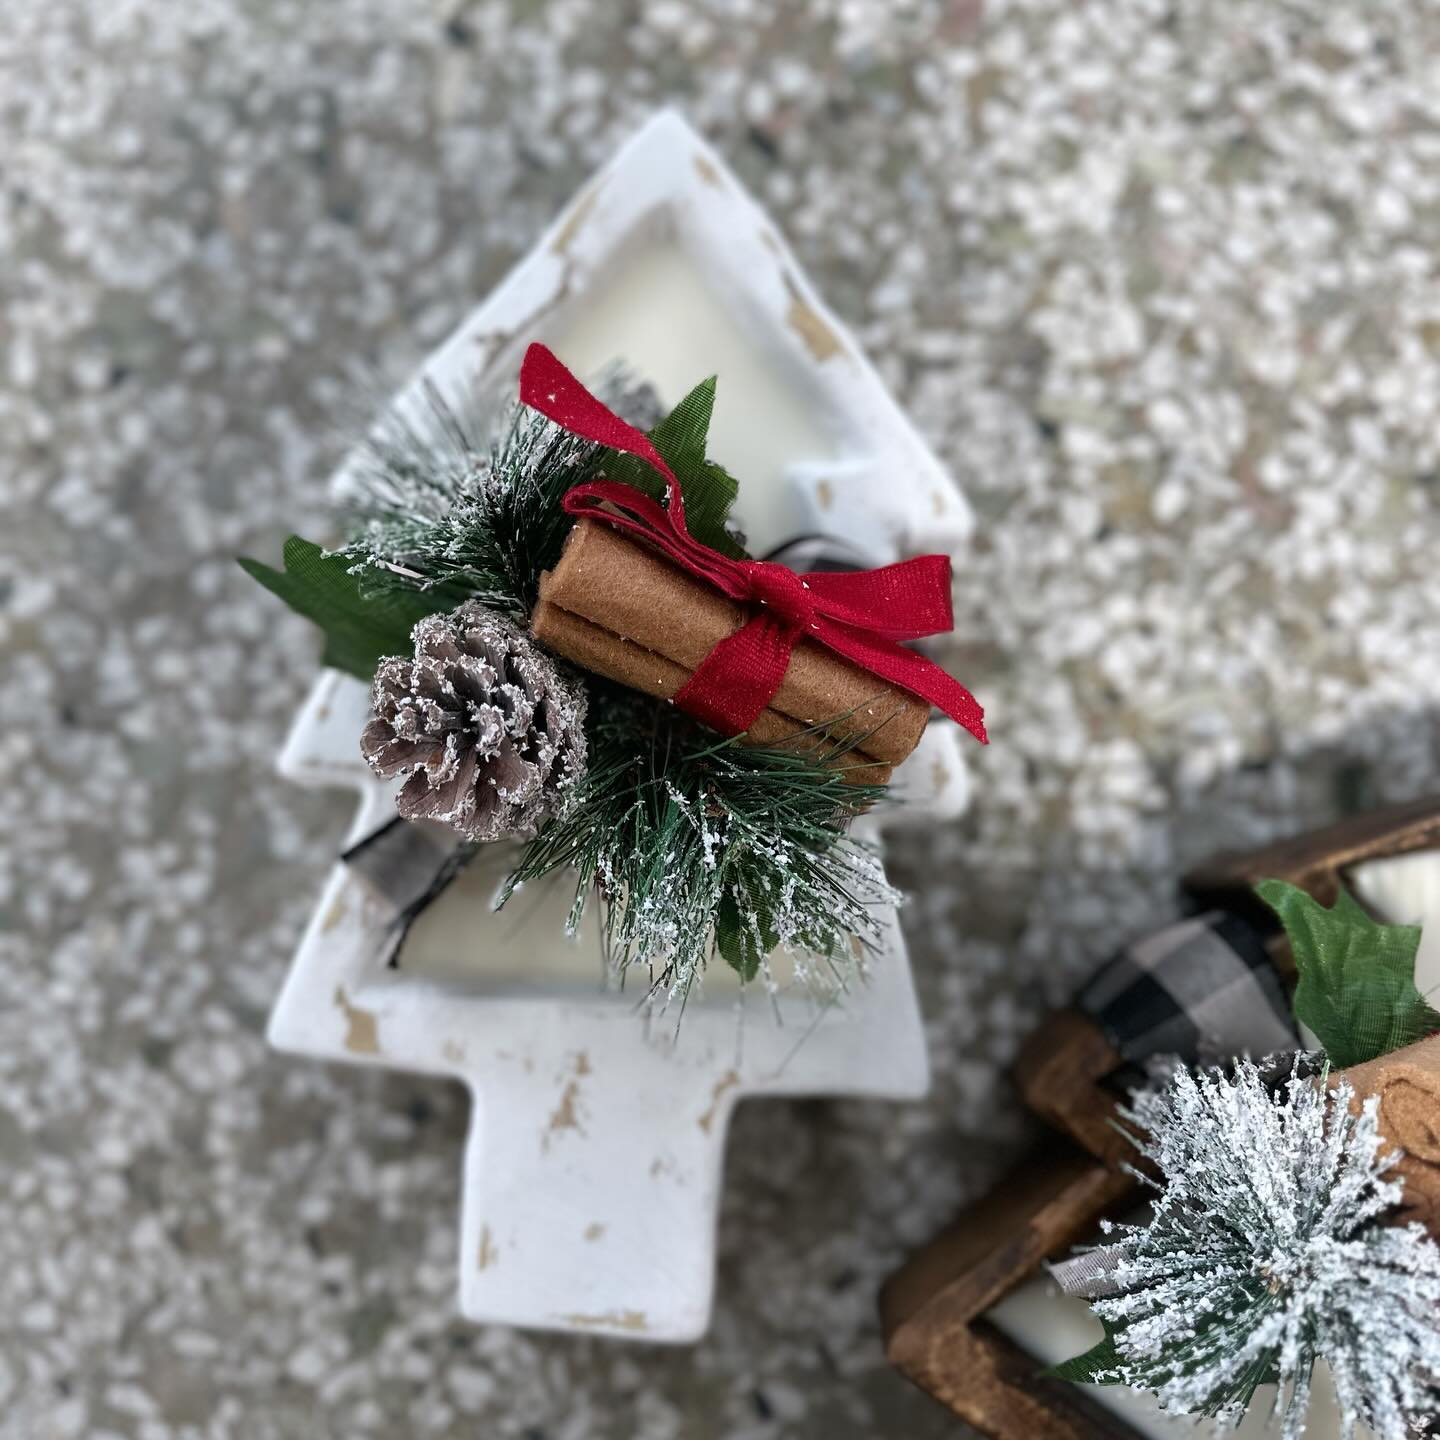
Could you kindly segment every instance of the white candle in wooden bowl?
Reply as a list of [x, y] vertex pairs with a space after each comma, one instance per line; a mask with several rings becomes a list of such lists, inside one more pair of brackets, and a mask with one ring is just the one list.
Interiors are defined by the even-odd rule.
[[1366, 862], [1355, 867], [1348, 879], [1357, 897], [1380, 918], [1393, 923], [1423, 926], [1416, 962], [1416, 983], [1419, 991], [1440, 1009], [1440, 850], [1425, 850]]
[[716, 297], [693, 262], [678, 245], [661, 237], [644, 241], [617, 263], [615, 271], [568, 315], [549, 343], [566, 364], [582, 377], [599, 375], [612, 362], [621, 361], [638, 377], [651, 383], [668, 409], [695, 384], [711, 375], [717, 376], [716, 400], [709, 440], [709, 454], [741, 482], [735, 511], [753, 553], [761, 554], [798, 534], [805, 517], [786, 475], [792, 465], [833, 459], [837, 447], [817, 421], [816, 406], [794, 376], [746, 337], [734, 313]]

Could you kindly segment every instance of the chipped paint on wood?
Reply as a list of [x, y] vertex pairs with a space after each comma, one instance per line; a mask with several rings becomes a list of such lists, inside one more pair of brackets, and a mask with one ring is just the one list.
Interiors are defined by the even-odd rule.
[[800, 337], [814, 360], [823, 362], [841, 353], [844, 347], [840, 337], [803, 294], [795, 279], [786, 271], [783, 278], [790, 301], [786, 314], [787, 323]]
[[348, 889], [342, 887], [333, 900], [324, 917], [321, 928], [323, 933], [330, 933], [343, 922], [348, 906]]
[[710, 1133], [719, 1112], [722, 1099], [725, 1094], [740, 1085], [740, 1077], [737, 1071], [731, 1069], [713, 1086], [710, 1106], [698, 1121], [699, 1128], [706, 1134]]
[[642, 1333], [648, 1330], [649, 1322], [645, 1312], [636, 1310], [614, 1310], [597, 1314], [569, 1313], [556, 1317], [570, 1325], [581, 1328], [607, 1328]]
[[560, 1099], [548, 1122], [544, 1139], [546, 1149], [554, 1135], [566, 1130], [572, 1130], [584, 1136], [585, 1130], [580, 1120], [578, 1103], [579, 1095], [579, 1082], [571, 1078], [566, 1084], [561, 1094]]
[[490, 1268], [498, 1262], [499, 1256], [498, 1250], [493, 1243], [489, 1225], [482, 1225], [477, 1257], [477, 1269], [483, 1271]]
[[559, 256], [566, 257], [580, 230], [597, 202], [601, 187], [597, 184], [588, 191], [575, 205], [557, 233], [551, 247], [552, 251]]
[[719, 188], [723, 185], [723, 177], [714, 165], [702, 154], [697, 154], [694, 158], [695, 169], [706, 184]]
[[334, 1002], [344, 1016], [347, 1026], [347, 1032], [343, 1043], [346, 1049], [357, 1054], [378, 1054], [380, 1050], [378, 1035], [378, 1021], [374, 1012], [353, 1004], [343, 986], [337, 986], [334, 996]]

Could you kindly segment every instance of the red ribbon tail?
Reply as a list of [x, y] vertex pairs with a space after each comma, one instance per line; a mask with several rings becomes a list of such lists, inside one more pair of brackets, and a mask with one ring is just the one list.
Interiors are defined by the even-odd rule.
[[679, 485], [673, 472], [645, 433], [627, 423], [597, 399], [547, 347], [537, 342], [528, 347], [521, 366], [519, 396], [521, 401], [571, 433], [644, 460], [668, 481], [672, 507], [679, 498]]
[[869, 571], [820, 572], [803, 576], [808, 587], [824, 605], [833, 620], [897, 640], [910, 640], [933, 634], [947, 633], [954, 627], [951, 600], [951, 563], [948, 555], [924, 554]]
[[871, 673], [929, 702], [963, 727], [982, 744], [988, 744], [983, 709], [970, 692], [944, 670], [924, 656], [892, 641], [829, 624], [822, 620], [821, 633], [815, 637], [836, 653], [844, 656]]

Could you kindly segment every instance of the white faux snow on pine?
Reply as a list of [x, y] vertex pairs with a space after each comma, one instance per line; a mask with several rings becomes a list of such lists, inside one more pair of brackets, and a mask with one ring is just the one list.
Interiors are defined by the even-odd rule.
[[[472, 1320], [681, 1343], [703, 1335], [711, 1311], [725, 1138], [732, 1107], [744, 1096], [847, 1095], [909, 1100], [925, 1093], [928, 1061], [904, 943], [892, 913], [868, 983], [825, 1010], [799, 988], [771, 996], [714, 970], [683, 1016], [641, 1013], [634, 994], [605, 990], [594, 935], [564, 938], [565, 891], [520, 895], [496, 915], [478, 881], [458, 884], [416, 926], [397, 971], [383, 968], [376, 912], [362, 886], [337, 865], [327, 882], [270, 1020], [270, 1043], [296, 1054], [459, 1077], [475, 1097], [465, 1161], [460, 1273], [460, 1309]], [[542, 339], [583, 377], [621, 358], [671, 405], [708, 373], [720, 376], [710, 451], [742, 480], [736, 513], [757, 551], [797, 534], [823, 532], [846, 540], [880, 564], [925, 549], [951, 550], [969, 534], [970, 512], [948, 475], [895, 405], [848, 333], [824, 307], [775, 229], [714, 152], [673, 112], [654, 117], [591, 182], [513, 272], [430, 359], [421, 374], [444, 394], [512, 392], [523, 347]], [[392, 813], [392, 790], [373, 779], [358, 751], [368, 688], [329, 671], [318, 679], [281, 754], [280, 770], [298, 785], [353, 788], [360, 798], [350, 840]], [[931, 823], [963, 811], [968, 787], [958, 727], [936, 720], [895, 781], [907, 802], [896, 819]], [[419, 378], [398, 399], [414, 404]]]

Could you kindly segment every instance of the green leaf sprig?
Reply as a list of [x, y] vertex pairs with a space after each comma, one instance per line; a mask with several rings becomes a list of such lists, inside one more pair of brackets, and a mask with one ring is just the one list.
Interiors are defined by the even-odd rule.
[[331, 552], [294, 534], [283, 546], [283, 571], [243, 556], [238, 561], [246, 573], [320, 628], [325, 640], [321, 663], [369, 681], [382, 657], [410, 653], [413, 626], [428, 614], [453, 608], [460, 600], [442, 587], [429, 591], [390, 589], [377, 591], [365, 588], [354, 559], [341, 552]]
[[1421, 935], [1419, 927], [1379, 923], [1342, 887], [1334, 905], [1327, 909], [1298, 887], [1273, 879], [1258, 883], [1256, 893], [1276, 911], [1290, 941], [1299, 978], [1292, 1005], [1296, 1019], [1313, 1031], [1335, 1069], [1360, 1064], [1415, 1042], [1440, 1029], [1440, 1016], [1415, 986], [1415, 959]]

